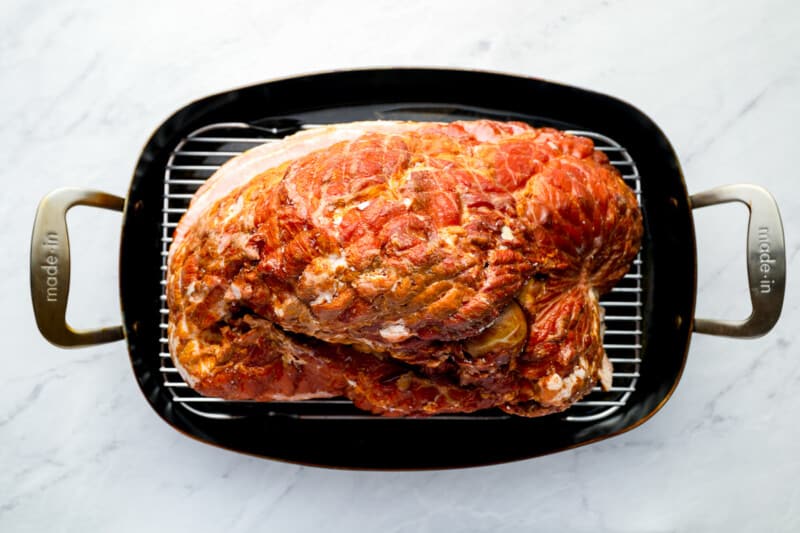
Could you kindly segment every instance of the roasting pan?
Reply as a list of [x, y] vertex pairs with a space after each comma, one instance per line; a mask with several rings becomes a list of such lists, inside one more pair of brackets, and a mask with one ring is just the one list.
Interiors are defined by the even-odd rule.
[[[770, 194], [755, 185], [729, 185], [689, 197], [675, 152], [657, 125], [636, 108], [610, 96], [541, 80], [487, 72], [431, 69], [374, 69], [323, 73], [273, 81], [207, 97], [183, 107], [157, 128], [140, 155], [126, 198], [80, 189], [60, 189], [43, 198], [35, 219], [31, 250], [31, 290], [36, 319], [43, 336], [58, 346], [79, 346], [126, 339], [134, 374], [147, 401], [167, 423], [187, 435], [213, 445], [258, 456], [319, 466], [374, 469], [450, 468], [506, 462], [559, 451], [614, 436], [644, 423], [667, 401], [681, 377], [692, 332], [745, 337], [763, 336], [777, 321], [783, 302], [785, 271], [783, 231], [778, 209]], [[443, 415], [426, 418], [380, 418], [359, 411], [344, 399], [262, 403], [225, 401], [200, 397], [184, 384], [169, 360], [165, 336], [168, 313], [164, 300], [166, 257], [172, 231], [194, 190], [226, 159], [248, 148], [320, 124], [377, 119], [450, 121], [479, 118], [525, 121], [535, 126], [552, 126], [587, 135], [607, 154], [640, 199], [645, 227], [642, 250], [625, 279], [601, 300], [606, 312], [605, 347], [615, 365], [614, 386], [610, 392], [594, 392], [564, 413], [532, 419], [509, 416], [493, 410], [466, 415]], [[74, 331], [65, 321], [69, 281], [69, 248], [65, 216], [68, 208], [80, 204], [122, 211], [120, 289], [123, 326], [87, 331]], [[730, 201], [744, 202], [750, 210], [746, 247], [752, 314], [746, 321], [730, 322], [695, 318], [696, 251], [692, 209]]]

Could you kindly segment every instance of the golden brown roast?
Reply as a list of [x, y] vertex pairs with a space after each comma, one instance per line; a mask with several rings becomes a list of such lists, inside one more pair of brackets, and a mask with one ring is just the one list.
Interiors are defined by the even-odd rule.
[[449, 123], [369, 122], [343, 124], [297, 134], [280, 142], [256, 148], [228, 162], [201, 188], [176, 230], [168, 266], [169, 342], [173, 360], [187, 383], [203, 394], [232, 399], [276, 400], [347, 396], [360, 408], [391, 416], [465, 412], [496, 406], [516, 415], [534, 416], [562, 410], [587, 393], [598, 380], [607, 387], [612, 369], [603, 351], [599, 296], [624, 275], [639, 246], [643, 226], [635, 196], [591, 140], [524, 124], [481, 121]]

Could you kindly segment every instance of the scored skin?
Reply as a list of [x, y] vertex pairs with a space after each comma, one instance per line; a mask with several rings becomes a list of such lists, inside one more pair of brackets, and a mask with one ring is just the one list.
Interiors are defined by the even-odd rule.
[[190, 208], [182, 218], [173, 235], [173, 244], [170, 248], [170, 256], [183, 239], [186, 234], [214, 203], [265, 170], [317, 150], [326, 148], [336, 143], [355, 139], [360, 136], [367, 130], [377, 133], [396, 133], [414, 128], [413, 124], [387, 121], [364, 121], [332, 126], [327, 126], [299, 132], [279, 142], [267, 143], [253, 148], [227, 162], [210, 177], [196, 192], [192, 198]]
[[[336, 126], [319, 135], [310, 153], [283, 148], [292, 157], [262, 156], [262, 172], [238, 173], [239, 183], [214, 199], [208, 192], [220, 188], [218, 174], [179, 224], [170, 254], [168, 285], [170, 350], [183, 377], [201, 393], [233, 399], [294, 399], [346, 395], [360, 407], [386, 415], [412, 415], [470, 411], [495, 406], [529, 417], [563, 410], [590, 390], [599, 377], [607, 385], [608, 363], [603, 351], [598, 293], [610, 288], [626, 271], [639, 246], [642, 220], [632, 192], [590, 140], [521, 124], [477, 121], [447, 124], [382, 122], [345, 125], [349, 138], [335, 138]], [[529, 338], [490, 358], [472, 357], [462, 342], [486, 330], [515, 297], [524, 311]]]

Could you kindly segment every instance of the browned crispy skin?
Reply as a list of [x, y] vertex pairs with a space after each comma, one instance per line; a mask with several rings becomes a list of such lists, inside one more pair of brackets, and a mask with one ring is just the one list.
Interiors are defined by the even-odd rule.
[[476, 121], [447, 124], [420, 124], [418, 128], [393, 134], [371, 133], [314, 152], [267, 171], [218, 201], [190, 230], [172, 252], [167, 289], [172, 357], [195, 389], [204, 394], [231, 399], [279, 400], [346, 395], [363, 409], [390, 416], [467, 412], [494, 406], [528, 417], [563, 410], [588, 392], [597, 381], [604, 361], [598, 294], [611, 288], [626, 272], [639, 247], [643, 227], [635, 196], [591, 140], [517, 123]]

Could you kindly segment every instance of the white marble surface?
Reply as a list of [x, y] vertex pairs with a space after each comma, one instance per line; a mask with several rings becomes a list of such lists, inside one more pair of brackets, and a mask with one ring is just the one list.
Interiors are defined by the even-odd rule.
[[[246, 457], [200, 444], [173, 431], [153, 413], [135, 385], [123, 343], [65, 352], [46, 343], [35, 328], [28, 293], [28, 249], [33, 212], [40, 197], [58, 186], [75, 185], [125, 194], [139, 150], [154, 127], [188, 100], [240, 85], [310, 71], [374, 65], [425, 65], [482, 68], [547, 78], [599, 90], [633, 102], [659, 123], [678, 150], [691, 193], [734, 181], [765, 185], [778, 197], [784, 216], [790, 274], [797, 272], [800, 222], [796, 148], [800, 115], [800, 5], [794, 0], [715, 2], [590, 1], [586, 2], [463, 1], [458, 5], [415, 0], [356, 2], [5, 1], [0, 12], [0, 167], [5, 185], [0, 214], [0, 246], [9, 261], [2, 264], [0, 322], [6, 344], [0, 374], [0, 531], [515, 531], [800, 531], [800, 376], [798, 286], [790, 276], [782, 320], [767, 337], [750, 341], [694, 336], [684, 376], [673, 398], [653, 420], [626, 435], [566, 453], [506, 465], [456, 471], [412, 473], [366, 473], [306, 468]], [[70, 318], [78, 326], [118, 322], [117, 261], [119, 215], [78, 208], [70, 218], [75, 263]], [[745, 209], [719, 206], [696, 214], [701, 249], [698, 312], [707, 316], [734, 317], [748, 313], [743, 249]]]

